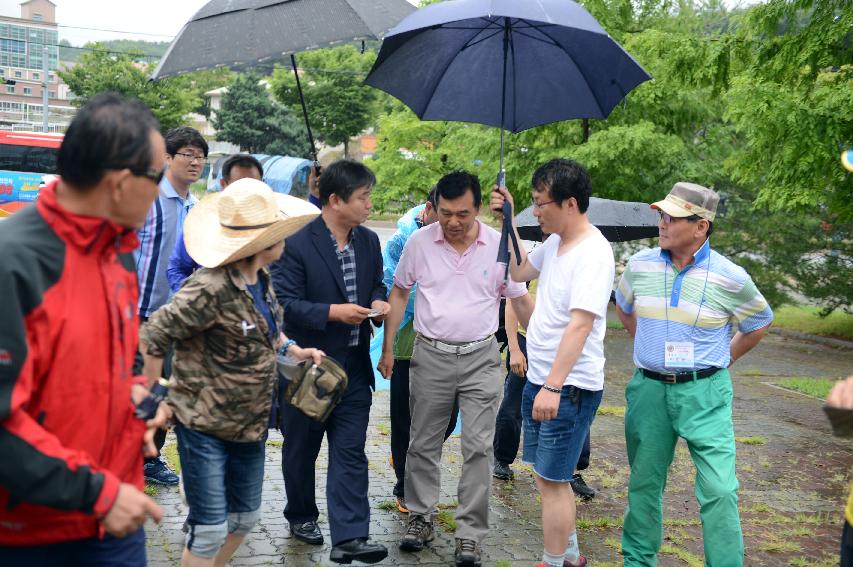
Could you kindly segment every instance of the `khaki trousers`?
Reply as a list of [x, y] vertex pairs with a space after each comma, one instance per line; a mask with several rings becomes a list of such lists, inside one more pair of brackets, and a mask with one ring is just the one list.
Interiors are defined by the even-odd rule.
[[471, 353], [459, 355], [442, 351], [418, 338], [415, 343], [410, 370], [410, 390], [411, 432], [406, 464], [405, 487], [405, 502], [411, 513], [431, 521], [436, 514], [440, 493], [440, 463], [445, 431], [457, 397], [462, 421], [461, 445], [463, 460], [462, 471], [458, 487], [458, 506], [455, 517], [457, 524], [456, 537], [482, 542], [489, 530], [488, 512], [493, 460], [493, 443], [496, 414], [503, 383], [503, 376], [497, 342], [493, 337], [489, 344]]

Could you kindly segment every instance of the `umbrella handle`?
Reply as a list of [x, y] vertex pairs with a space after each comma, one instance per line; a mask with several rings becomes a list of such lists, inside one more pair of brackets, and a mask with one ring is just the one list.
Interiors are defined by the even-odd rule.
[[496, 181], [496, 185], [500, 188], [506, 188], [506, 183], [505, 185], [506, 177], [506, 173], [504, 169], [502, 169], [497, 175]]

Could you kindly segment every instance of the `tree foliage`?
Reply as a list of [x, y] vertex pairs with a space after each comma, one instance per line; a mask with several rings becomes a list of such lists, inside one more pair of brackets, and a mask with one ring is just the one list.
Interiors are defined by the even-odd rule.
[[303, 131], [299, 123], [286, 108], [275, 103], [271, 98], [265, 82], [261, 82], [258, 74], [246, 73], [236, 77], [222, 98], [221, 107], [216, 113], [213, 123], [217, 130], [217, 138], [238, 145], [244, 150], [254, 153], [264, 153], [300, 156], [307, 154], [307, 144], [304, 140]]
[[159, 122], [163, 131], [184, 124], [186, 115], [202, 103], [200, 93], [192, 87], [192, 77], [185, 76], [153, 82], [148, 80], [151, 69], [148, 65], [136, 61], [134, 55], [109, 53], [102, 44], [90, 44], [92, 50], [81, 55], [77, 65], [66, 71], [57, 72], [76, 97], [72, 102], [78, 106], [85, 104], [91, 97], [101, 92], [110, 91], [139, 99], [150, 109]]
[[[318, 139], [329, 145], [343, 144], [347, 156], [349, 139], [357, 135], [373, 123], [376, 110], [377, 94], [375, 90], [363, 85], [363, 80], [375, 60], [375, 52], [370, 50], [361, 53], [355, 46], [346, 45], [335, 48], [318, 50], [299, 54], [297, 64], [312, 130]], [[292, 70], [280, 67], [274, 71], [271, 81], [272, 90], [276, 98], [290, 108], [292, 112], [301, 114], [301, 107], [295, 79]]]

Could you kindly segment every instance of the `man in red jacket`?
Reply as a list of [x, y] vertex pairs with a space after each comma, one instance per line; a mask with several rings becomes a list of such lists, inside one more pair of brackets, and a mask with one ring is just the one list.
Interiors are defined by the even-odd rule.
[[131, 393], [138, 402], [147, 392], [131, 371], [137, 346], [137, 284], [131, 252], [138, 244], [135, 230], [143, 224], [165, 168], [165, 146], [156, 120], [140, 102], [102, 93], [81, 108], [68, 129], [57, 157], [59, 179], [41, 191], [38, 201], [0, 223], [0, 489], [0, 566], [142, 566], [146, 564], [143, 525], [148, 516], [160, 521], [161, 509], [141, 491], [144, 423], [135, 417]]

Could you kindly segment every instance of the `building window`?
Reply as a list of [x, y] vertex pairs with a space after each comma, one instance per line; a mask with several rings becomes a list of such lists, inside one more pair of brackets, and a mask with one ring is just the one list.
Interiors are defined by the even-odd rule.
[[20, 71], [16, 71], [14, 72], [15, 78], [22, 78], [22, 72]]
[[49, 82], [56, 82], [56, 77], [54, 73], [49, 73]]
[[56, 94], [55, 91], [48, 91], [49, 98], [56, 98]]
[[27, 96], [32, 95], [32, 88], [28, 87], [24, 87], [23, 92], [24, 95]]
[[15, 86], [13, 85], [6, 85], [6, 93], [9, 94], [15, 94]]
[[32, 80], [40, 80], [40, 73], [36, 72], [33, 72], [32, 75]]
[[0, 76], [5, 76], [6, 70], [2, 68], [0, 68]]
[[43, 21], [44, 19], [43, 15], [39, 13], [36, 13], [32, 14], [32, 19], [35, 21]]

